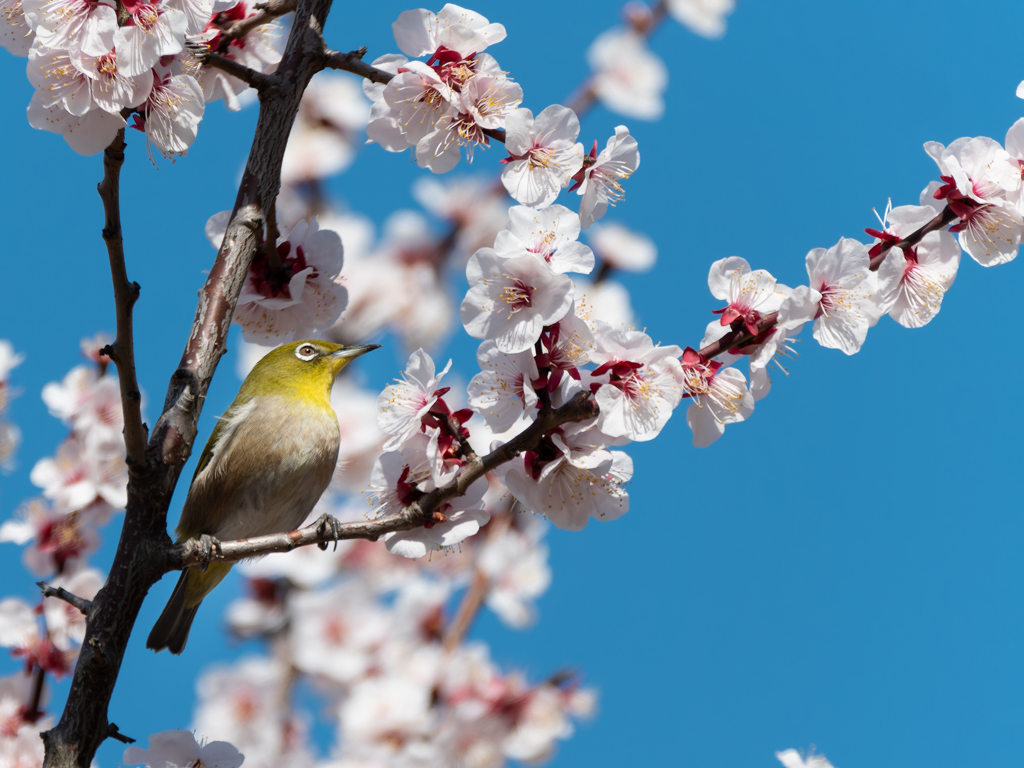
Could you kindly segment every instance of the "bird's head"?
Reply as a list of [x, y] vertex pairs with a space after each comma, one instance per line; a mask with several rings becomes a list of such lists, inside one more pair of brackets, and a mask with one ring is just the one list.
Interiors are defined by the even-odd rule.
[[249, 397], [257, 395], [292, 393], [303, 398], [329, 398], [331, 388], [338, 373], [352, 360], [381, 346], [375, 344], [346, 347], [342, 345], [322, 340], [302, 340], [283, 345], [272, 350], [255, 365], [243, 384], [239, 394]]

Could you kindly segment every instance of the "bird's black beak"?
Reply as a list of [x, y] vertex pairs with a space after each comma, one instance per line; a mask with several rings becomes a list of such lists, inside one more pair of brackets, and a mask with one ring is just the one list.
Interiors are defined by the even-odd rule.
[[361, 345], [343, 348], [329, 355], [333, 358], [346, 361], [347, 362], [381, 347], [381, 345], [375, 344]]

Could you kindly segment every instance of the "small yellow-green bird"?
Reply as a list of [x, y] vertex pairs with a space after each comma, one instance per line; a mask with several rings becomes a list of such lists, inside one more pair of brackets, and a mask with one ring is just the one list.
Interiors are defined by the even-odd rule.
[[[328, 486], [336, 466], [340, 440], [339, 422], [330, 402], [331, 389], [338, 373], [351, 361], [381, 345], [344, 346], [320, 340], [296, 341], [276, 348], [258, 362], [243, 383], [236, 398], [215, 427], [200, 458], [177, 527], [178, 543], [205, 535], [224, 541], [292, 530], [301, 524]], [[147, 639], [147, 647], [157, 651], [167, 648], [175, 655], [183, 652], [193, 620], [203, 599], [227, 574], [232, 565], [212, 562], [205, 571], [195, 567], [184, 569], [168, 603]]]

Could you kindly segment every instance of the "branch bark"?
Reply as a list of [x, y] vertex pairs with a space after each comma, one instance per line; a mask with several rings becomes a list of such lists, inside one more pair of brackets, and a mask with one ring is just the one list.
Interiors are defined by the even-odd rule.
[[136, 376], [133, 337], [133, 307], [139, 296], [140, 287], [137, 283], [128, 281], [124, 256], [119, 206], [119, 174], [124, 161], [125, 129], [121, 129], [103, 155], [104, 177], [97, 187], [104, 209], [104, 226], [101, 233], [107, 249], [113, 288], [116, 319], [116, 337], [113, 343], [104, 347], [100, 353], [108, 356], [115, 364], [118, 374], [124, 422], [124, 436], [126, 447], [126, 461], [130, 470], [144, 468], [147, 433], [141, 417], [141, 396]]
[[598, 416], [599, 411], [589, 392], [580, 392], [560, 408], [542, 410], [535, 421], [516, 437], [485, 456], [469, 462], [446, 484], [426, 494], [420, 501], [393, 513], [370, 521], [329, 525], [325, 518], [298, 530], [218, 543], [212, 553], [206, 552], [198, 539], [167, 547], [165, 569], [170, 570], [203, 565], [212, 562], [231, 562], [276, 552], [287, 552], [300, 547], [315, 544], [325, 546], [332, 541], [352, 539], [376, 540], [384, 534], [423, 526], [446, 502], [464, 494], [472, 484], [489, 472], [526, 451], [535, 449], [545, 435], [564, 424], [589, 420]]
[[235, 60], [214, 52], [208, 52], [201, 55], [203, 64], [219, 69], [232, 76], [243, 81], [261, 93], [276, 84], [276, 78], [272, 75], [268, 75], [250, 68]]
[[[200, 294], [196, 313], [178, 368], [171, 377], [162, 414], [144, 451], [129, 473], [128, 498], [120, 539], [106, 584], [93, 600], [85, 637], [60, 723], [42, 735], [46, 752], [45, 767], [88, 768], [101, 742], [112, 735], [107, 713], [127, 643], [143, 601], [150, 587], [166, 572], [167, 550], [172, 545], [166, 531], [166, 514], [183, 465], [191, 453], [203, 400], [220, 357], [226, 352], [227, 332], [239, 293], [263, 233], [264, 211], [277, 194], [285, 145], [305, 86], [319, 67], [323, 28], [332, 0], [305, 0], [300, 4], [271, 2], [263, 13], [269, 18], [296, 7], [296, 15], [278, 70], [279, 86], [264, 94], [252, 146], [226, 235]], [[124, 152], [123, 133], [112, 143], [112, 161]], [[139, 451], [138, 441], [132, 436], [129, 451]]]

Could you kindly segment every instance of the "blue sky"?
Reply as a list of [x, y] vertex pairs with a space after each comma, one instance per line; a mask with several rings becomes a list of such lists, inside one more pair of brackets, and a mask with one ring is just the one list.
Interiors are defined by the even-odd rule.
[[[681, 410], [656, 441], [629, 448], [636, 464], [630, 513], [617, 521], [550, 536], [554, 579], [535, 629], [515, 634], [484, 613], [473, 634], [490, 642], [495, 659], [539, 677], [568, 665], [601, 691], [600, 715], [561, 748], [555, 766], [771, 766], [774, 750], [815, 745], [839, 768], [973, 764], [1020, 764], [1024, 633], [1018, 384], [1024, 371], [1015, 344], [1022, 264], [983, 269], [966, 258], [939, 317], [923, 330], [909, 331], [884, 318], [855, 357], [820, 348], [805, 331], [797, 359], [750, 418], [708, 449], [694, 450]], [[649, 124], [596, 109], [583, 120], [583, 140], [604, 139], [622, 122], [637, 136], [643, 161], [611, 219], [645, 232], [659, 244], [659, 266], [650, 274], [625, 277], [643, 326], [662, 342], [696, 346], [715, 307], [705, 281], [711, 261], [736, 254], [792, 286], [804, 281], [803, 255], [877, 224], [871, 208], [913, 203], [937, 170], [920, 145], [975, 134], [1000, 139], [1024, 111], [1014, 89], [1024, 77], [1019, 3], [975, 0], [969, 12], [953, 0], [823, 3], [741, 0], [723, 41], [706, 41], [669, 21], [651, 43], [671, 71], [665, 119]], [[25, 434], [17, 472], [0, 478], [0, 519], [34, 493], [26, 474], [65, 434], [39, 401], [39, 390], [76, 363], [79, 338], [114, 326], [98, 196], [101, 160], [75, 156], [58, 137], [29, 129], [23, 113], [31, 95], [22, 60], [2, 56], [0, 66], [9, 79], [0, 119], [5, 140], [5, 297], [0, 306], [0, 334], [28, 356], [12, 378], [21, 393], [10, 412]], [[202, 233], [207, 216], [231, 205], [256, 113], [228, 114], [215, 103], [188, 158], [154, 168], [134, 135], [122, 180], [129, 275], [143, 286], [136, 316], [139, 371], [152, 421], [182, 347], [212, 251]], [[472, 6], [509, 30], [493, 54], [520, 83], [534, 112], [565, 99], [586, 73], [582, 52], [595, 35], [617, 21], [617, 4], [596, 0], [579, 13], [577, 4], [550, 2], [542, 10], [486, 1]], [[138, 736], [190, 722], [196, 671], [236, 653], [212, 620], [181, 658], [152, 655], [134, 638], [109, 713], [123, 732]], [[422, 174], [408, 159], [367, 147], [349, 172], [331, 183], [332, 195], [379, 222], [395, 208], [415, 207], [409, 185]], [[337, 6], [326, 31], [333, 48], [370, 47], [370, 57], [395, 50], [389, 25], [405, 6], [383, 3]], [[217, 375], [203, 414], [201, 441], [238, 386], [228, 364]], [[13, 545], [4, 545], [0, 574], [4, 594], [33, 594]], [[395, 344], [366, 366], [366, 384], [381, 388], [405, 363]], [[475, 344], [463, 338], [444, 350], [469, 377]], [[138, 621], [148, 629], [171, 586], [161, 583]], [[211, 619], [238, 591], [233, 580], [208, 599]], [[479, 154], [474, 173], [493, 173], [500, 151]], [[100, 765], [115, 765], [122, 749], [110, 743], [99, 752]], [[96, 562], [109, 563], [114, 528]]]

